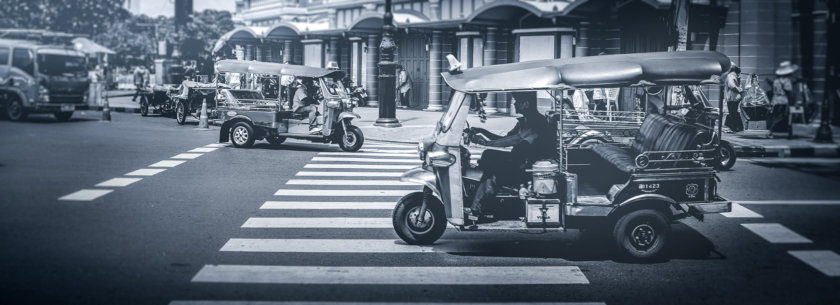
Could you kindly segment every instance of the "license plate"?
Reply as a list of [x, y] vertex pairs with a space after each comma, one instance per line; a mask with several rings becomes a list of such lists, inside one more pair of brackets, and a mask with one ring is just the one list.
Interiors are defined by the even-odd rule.
[[75, 106], [73, 105], [61, 105], [61, 111], [73, 111], [75, 110]]

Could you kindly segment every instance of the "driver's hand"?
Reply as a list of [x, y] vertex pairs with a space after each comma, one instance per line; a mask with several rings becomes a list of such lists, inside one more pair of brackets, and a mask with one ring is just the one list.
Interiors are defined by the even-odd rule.
[[480, 145], [485, 146], [487, 143], [487, 139], [481, 135], [475, 134], [471, 137], [471, 142]]

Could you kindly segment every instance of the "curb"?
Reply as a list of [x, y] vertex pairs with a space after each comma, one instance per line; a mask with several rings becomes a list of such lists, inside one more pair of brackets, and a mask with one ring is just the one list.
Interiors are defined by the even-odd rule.
[[738, 156], [749, 157], [789, 157], [793, 158], [800, 157], [812, 157], [835, 158], [840, 157], [840, 145], [805, 146], [774, 145], [776, 146], [736, 146], [735, 148]]
[[[139, 108], [127, 107], [109, 107], [111, 112], [135, 113], [140, 113], [140, 109]], [[102, 106], [92, 106], [85, 110], [96, 111], [101, 111], [105, 108]]]

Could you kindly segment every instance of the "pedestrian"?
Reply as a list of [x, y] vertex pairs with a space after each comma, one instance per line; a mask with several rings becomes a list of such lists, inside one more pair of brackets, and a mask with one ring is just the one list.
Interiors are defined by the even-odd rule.
[[726, 105], [728, 112], [726, 117], [725, 124], [731, 131], [735, 132], [744, 131], [744, 125], [743, 116], [740, 111], [743, 90], [740, 84], [740, 69], [737, 65], [732, 65], [731, 72], [726, 75]]
[[99, 105], [100, 103], [101, 95], [100, 84], [102, 77], [101, 71], [101, 67], [97, 64], [93, 70], [89, 71], [88, 75], [90, 80], [89, 90], [90, 104], [93, 105]]
[[772, 102], [773, 108], [767, 122], [767, 126], [770, 132], [787, 132], [789, 127], [789, 118], [788, 113], [791, 102], [791, 98], [793, 94], [793, 82], [792, 75], [798, 68], [798, 66], [787, 61], [780, 62], [779, 68], [776, 71], [776, 78], [773, 82], [773, 95]]
[[398, 91], [398, 97], [400, 104], [404, 109], [410, 106], [410, 94], [412, 87], [412, 81], [409, 75], [403, 66], [398, 66], [398, 83], [397, 87]]
[[133, 78], [134, 85], [135, 87], [135, 92], [131, 102], [135, 102], [137, 97], [142, 93], [143, 92], [141, 92], [144, 86], [145, 80], [144, 82], [145, 77], [144, 73], [141, 67], [135, 67]]

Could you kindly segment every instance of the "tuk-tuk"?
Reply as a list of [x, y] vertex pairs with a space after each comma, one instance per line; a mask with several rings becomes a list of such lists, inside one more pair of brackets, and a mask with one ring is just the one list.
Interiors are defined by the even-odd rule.
[[[235, 147], [251, 147], [256, 140], [266, 139], [269, 143], [277, 145], [289, 138], [306, 140], [323, 143], [338, 143], [342, 150], [351, 152], [360, 149], [364, 141], [362, 130], [351, 124], [352, 119], [361, 117], [352, 111], [354, 106], [340, 80], [346, 75], [344, 71], [295, 65], [234, 60], [223, 60], [216, 63], [216, 83], [226, 83], [226, 89], [249, 89], [276, 88], [277, 92], [270, 92], [276, 99], [231, 99], [224, 95], [217, 94], [217, 112], [223, 123], [220, 130], [219, 142], [226, 142], [230, 140]], [[307, 116], [292, 109], [292, 100], [296, 90], [295, 81], [302, 78], [312, 79], [314, 87], [310, 93], [318, 103], [316, 107], [322, 118], [320, 132], [312, 134]]]
[[[442, 74], [445, 81], [453, 90], [448, 108], [437, 124], [433, 135], [419, 143], [418, 152], [423, 165], [403, 174], [401, 180], [424, 185], [423, 190], [409, 194], [400, 199], [393, 212], [394, 230], [408, 244], [432, 244], [441, 236], [449, 223], [460, 231], [498, 231], [543, 232], [575, 229], [609, 232], [614, 245], [625, 255], [634, 259], [648, 259], [658, 256], [669, 240], [671, 222], [691, 216], [703, 221], [705, 214], [731, 211], [731, 202], [717, 194], [717, 177], [714, 165], [719, 159], [721, 118], [719, 108], [710, 107], [697, 99], [694, 90], [700, 85], [721, 85], [722, 74], [729, 72], [731, 62], [724, 54], [705, 51], [685, 51], [543, 60], [488, 66], [459, 70], [457, 60], [450, 58], [452, 69]], [[547, 92], [554, 98], [557, 90], [666, 86], [679, 89], [686, 103], [664, 107], [667, 111], [681, 111], [683, 116], [660, 113], [646, 113], [630, 142], [598, 144], [576, 148], [596, 161], [589, 165], [569, 167], [568, 149], [574, 145], [565, 140], [568, 115], [563, 115], [562, 102], [556, 99], [546, 116], [549, 125], [557, 130], [551, 159], [529, 161], [527, 172], [531, 179], [518, 185], [504, 186], [497, 189], [485, 218], [474, 217], [466, 212], [486, 169], [471, 165], [469, 145], [475, 129], [468, 127], [467, 118], [471, 103], [485, 93], [527, 91]]]
[[[174, 109], [176, 121], [179, 125], [185, 124], [188, 115], [198, 119], [200, 118], [200, 112], [203, 101], [207, 100], [208, 113], [214, 112], [214, 101], [217, 91], [217, 86], [212, 83], [203, 83], [185, 80], [179, 87], [169, 92], [168, 109]], [[214, 117], [212, 114], [207, 116]]]

